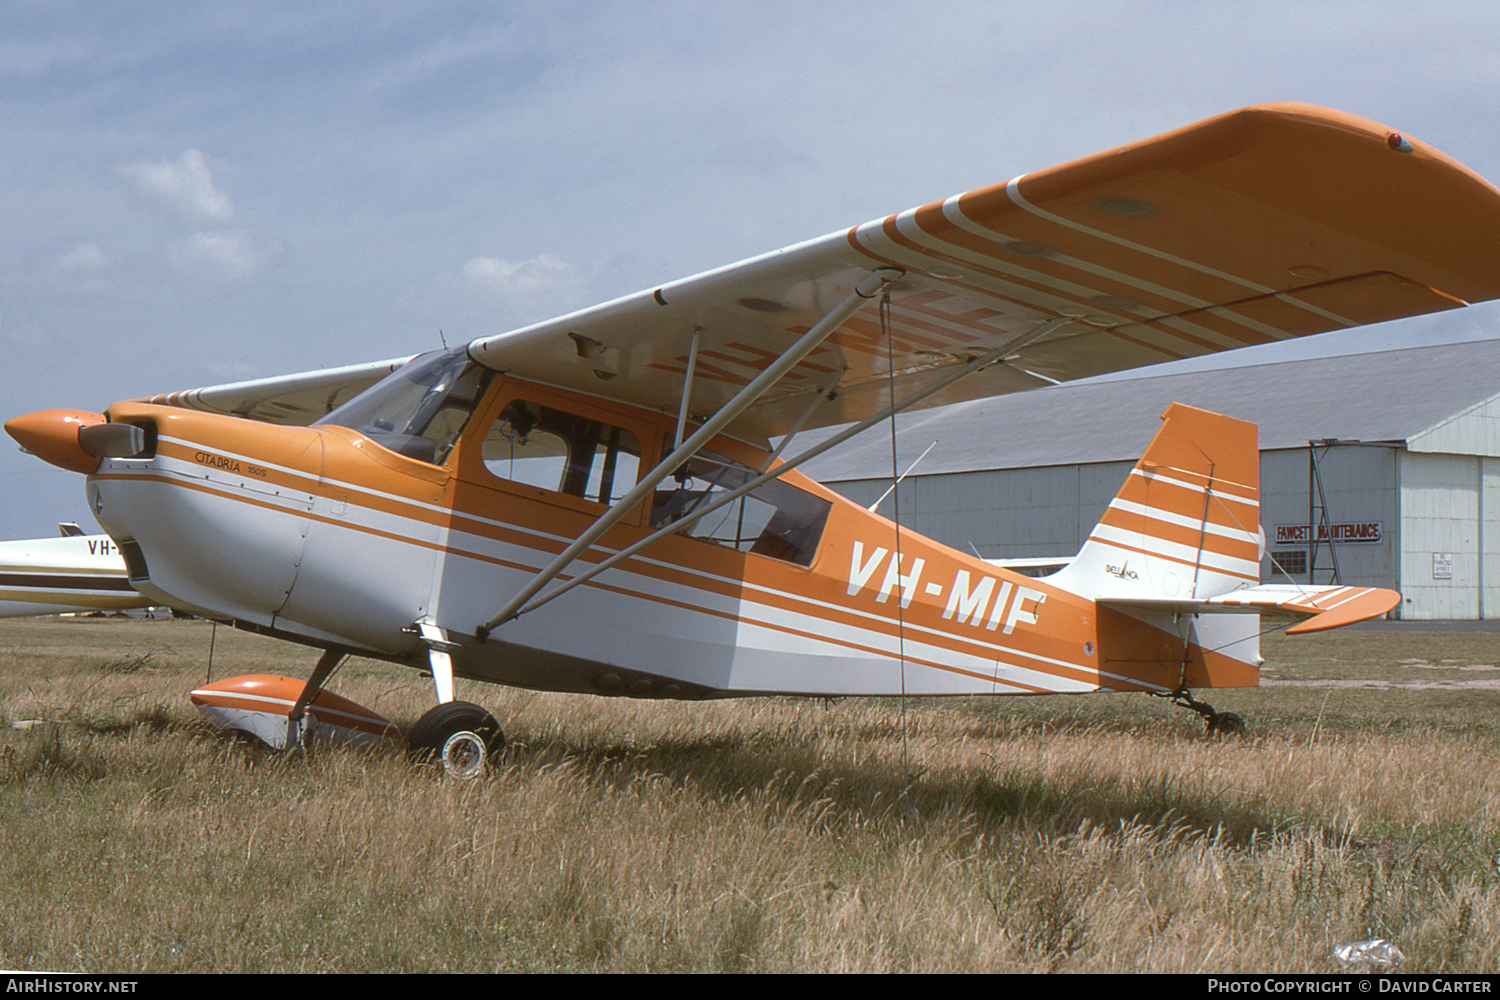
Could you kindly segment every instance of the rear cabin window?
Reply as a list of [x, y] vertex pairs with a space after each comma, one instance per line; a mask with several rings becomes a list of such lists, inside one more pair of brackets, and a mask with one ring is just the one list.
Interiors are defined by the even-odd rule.
[[638, 439], [630, 430], [519, 398], [506, 404], [481, 445], [483, 462], [491, 474], [503, 479], [606, 504], [619, 499], [635, 485], [639, 472], [641, 449]]
[[[749, 553], [771, 557], [805, 566], [810, 566], [833, 504], [780, 479], [768, 482], [722, 508], [700, 518], [683, 532], [688, 536]], [[693, 457], [677, 472], [675, 488], [656, 490], [650, 522], [653, 527], [671, 523], [712, 505], [717, 499], [759, 475], [757, 471], [724, 456], [704, 450]]]

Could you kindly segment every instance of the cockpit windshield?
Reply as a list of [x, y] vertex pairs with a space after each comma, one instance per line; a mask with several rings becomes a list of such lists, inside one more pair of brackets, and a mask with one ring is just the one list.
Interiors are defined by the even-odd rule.
[[491, 372], [469, 359], [465, 347], [444, 351], [437, 351], [418, 356], [353, 399], [318, 420], [314, 424], [347, 427], [398, 454], [433, 464], [443, 464], [487, 385]]

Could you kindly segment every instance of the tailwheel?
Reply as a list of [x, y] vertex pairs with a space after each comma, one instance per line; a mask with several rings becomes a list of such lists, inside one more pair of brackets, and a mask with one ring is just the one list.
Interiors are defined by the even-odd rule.
[[439, 763], [446, 774], [462, 779], [475, 778], [484, 772], [490, 759], [496, 755], [504, 745], [504, 737], [494, 716], [480, 706], [468, 702], [454, 701], [438, 705], [423, 715], [412, 728], [408, 736], [409, 751], [414, 759]]
[[1232, 712], [1217, 712], [1208, 704], [1197, 700], [1185, 689], [1179, 689], [1168, 696], [1173, 703], [1189, 708], [1199, 714], [1206, 722], [1208, 734], [1216, 736], [1239, 736], [1244, 734], [1247, 727], [1242, 717]]
[[1218, 712], [1209, 716], [1207, 720], [1207, 730], [1210, 735], [1235, 736], [1243, 735], [1246, 729], [1246, 724], [1242, 717], [1232, 712]]

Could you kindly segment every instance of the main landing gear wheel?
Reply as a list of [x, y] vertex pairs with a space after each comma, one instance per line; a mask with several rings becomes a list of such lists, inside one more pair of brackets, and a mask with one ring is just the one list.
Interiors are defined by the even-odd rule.
[[409, 750], [414, 759], [439, 762], [444, 773], [463, 779], [470, 779], [483, 773], [488, 763], [504, 745], [503, 735], [495, 717], [477, 704], [455, 701], [438, 705], [423, 715], [412, 728], [408, 737]]

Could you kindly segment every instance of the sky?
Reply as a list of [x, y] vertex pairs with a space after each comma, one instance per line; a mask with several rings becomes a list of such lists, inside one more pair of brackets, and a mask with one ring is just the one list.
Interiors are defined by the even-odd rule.
[[[10, 0], [0, 7], [0, 112], [8, 147], [0, 160], [0, 417], [55, 407], [101, 410], [116, 399], [392, 357], [487, 336], [1138, 139], [1250, 103], [1297, 99], [1357, 113], [1429, 142], [1492, 180], [1500, 175], [1500, 6], [1493, 3], [1267, 2], [787, 2], [319, 2], [206, 3]], [[47, 466], [4, 441], [0, 446], [0, 539], [52, 535], [61, 519], [93, 529], [80, 476]], [[1500, 337], [1500, 305], [1482, 306], [1240, 353], [1243, 362]]]

